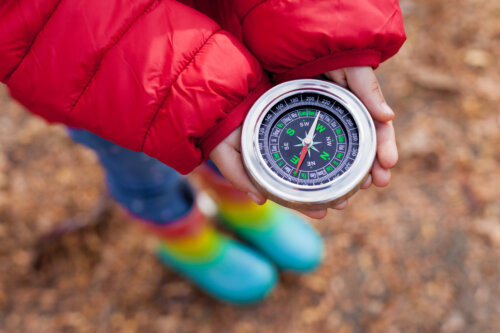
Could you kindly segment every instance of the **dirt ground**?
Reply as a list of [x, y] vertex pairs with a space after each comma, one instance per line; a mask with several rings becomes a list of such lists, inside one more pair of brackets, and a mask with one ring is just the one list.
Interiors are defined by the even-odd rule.
[[[395, 121], [401, 160], [394, 170], [391, 185], [384, 189], [372, 188], [356, 195], [345, 212], [332, 211], [325, 220], [313, 222], [325, 238], [327, 256], [323, 265], [315, 273], [302, 276], [282, 274], [280, 285], [264, 303], [255, 306], [234, 307], [218, 303], [160, 264], [153, 255], [155, 240], [136, 225], [116, 205], [96, 207], [104, 191], [101, 171], [93, 154], [71, 142], [62, 127], [50, 126], [30, 115], [8, 97], [4, 87], [0, 87], [0, 332], [197, 332], [201, 333], [304, 332], [406, 332], [500, 332], [500, 55], [500, 2], [488, 0], [402, 0], [408, 39], [401, 53], [377, 71], [389, 103], [398, 113]], [[75, 215], [72, 225], [92, 219], [98, 224], [40, 244], [41, 236]]]

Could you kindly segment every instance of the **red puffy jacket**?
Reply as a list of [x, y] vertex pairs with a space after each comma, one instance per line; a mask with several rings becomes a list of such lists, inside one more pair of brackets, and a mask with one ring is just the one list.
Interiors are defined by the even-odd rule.
[[0, 80], [7, 84], [12, 96], [33, 112], [52, 122], [58, 122], [85, 129], [132, 150], [144, 152], [183, 173], [188, 173], [205, 159], [214, 147], [241, 124], [251, 104], [271, 85], [262, 67], [273, 75], [276, 82], [303, 77], [309, 77], [334, 69], [351, 66], [375, 66], [397, 52], [405, 38], [401, 15], [397, 0], [223, 0], [209, 1], [185, 0], [181, 2], [169, 0], [2, 0], [0, 4]]

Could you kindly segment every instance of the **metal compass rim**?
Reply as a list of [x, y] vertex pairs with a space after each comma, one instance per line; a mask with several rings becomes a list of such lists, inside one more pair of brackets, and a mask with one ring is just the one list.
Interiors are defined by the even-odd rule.
[[[261, 96], [254, 104], [247, 115], [242, 129], [241, 140], [244, 164], [252, 180], [271, 197], [290, 206], [327, 206], [353, 194], [359, 186], [371, 169], [376, 152], [376, 135], [374, 123], [367, 109], [356, 96], [346, 89], [329, 82], [313, 79], [302, 79], [283, 83], [274, 87]], [[358, 155], [354, 162], [344, 174], [324, 184], [312, 185], [302, 185], [290, 183], [276, 175], [265, 162], [259, 149], [258, 138], [258, 132], [264, 118], [271, 108], [280, 101], [296, 93], [310, 92], [326, 96], [341, 104], [352, 116], [358, 128], [359, 138], [359, 148]]]

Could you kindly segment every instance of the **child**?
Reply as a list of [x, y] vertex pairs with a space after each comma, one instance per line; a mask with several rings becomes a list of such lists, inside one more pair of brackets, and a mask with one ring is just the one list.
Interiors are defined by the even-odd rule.
[[[321, 238], [302, 218], [274, 204], [264, 204], [265, 199], [250, 182], [244, 171], [239, 153], [239, 127], [253, 102], [271, 86], [268, 74], [275, 83], [323, 74], [338, 84], [349, 87], [365, 103], [376, 122], [378, 139], [377, 159], [373, 167], [371, 177], [364, 185], [385, 186], [389, 181], [391, 169], [398, 159], [391, 119], [394, 115], [383, 99], [372, 69], [398, 51], [405, 39], [400, 10], [396, 0], [302, 0], [229, 0], [207, 1], [139, 0], [135, 1], [65, 0], [4, 0], [0, 5], [0, 80], [8, 86], [12, 95], [30, 110], [51, 122], [61, 122], [71, 127], [70, 133], [75, 140], [95, 150], [106, 171], [108, 189], [114, 198], [161, 238], [159, 257], [167, 265], [183, 274], [207, 292], [222, 300], [237, 303], [255, 302], [266, 296], [276, 283], [276, 267], [305, 273], [320, 264], [322, 249]], [[212, 167], [202, 169], [203, 177], [215, 190], [220, 218], [257, 249], [253, 249], [223, 236], [207, 223], [207, 219], [196, 207], [196, 195], [186, 181], [177, 172], [187, 174], [209, 158], [214, 162], [219, 171]], [[326, 214], [325, 210], [304, 212], [309, 216], [319, 218]], [[249, 197], [262, 206], [251, 204]], [[220, 172], [234, 187], [225, 181]]]

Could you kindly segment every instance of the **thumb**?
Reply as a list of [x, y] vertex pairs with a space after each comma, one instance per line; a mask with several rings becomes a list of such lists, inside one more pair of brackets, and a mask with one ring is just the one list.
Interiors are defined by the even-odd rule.
[[388, 122], [394, 118], [394, 113], [390, 107], [386, 103], [373, 69], [370, 67], [353, 67], [345, 69], [347, 80], [350, 90], [358, 96], [365, 105], [375, 121]]

